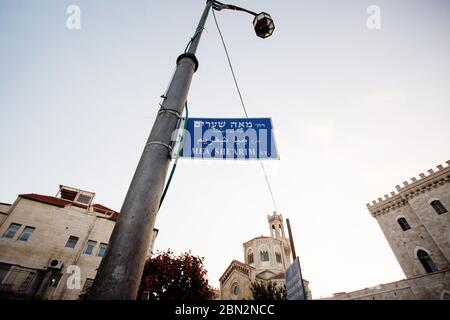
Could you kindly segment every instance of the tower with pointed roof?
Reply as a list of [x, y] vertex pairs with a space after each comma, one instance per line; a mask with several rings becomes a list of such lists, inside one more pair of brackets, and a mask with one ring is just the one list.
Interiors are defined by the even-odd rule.
[[[282, 215], [275, 212], [271, 215], [267, 215], [267, 219], [270, 231], [270, 236], [259, 236], [251, 239], [243, 243], [244, 257], [244, 262], [233, 260], [225, 271], [220, 279], [220, 297], [224, 300], [232, 300], [251, 299], [250, 285], [252, 281], [273, 282], [281, 286], [285, 284], [284, 274], [287, 269], [292, 264], [290, 243], [285, 231], [284, 224], [284, 220]], [[312, 297], [308, 288], [308, 281], [304, 280], [307, 296]]]

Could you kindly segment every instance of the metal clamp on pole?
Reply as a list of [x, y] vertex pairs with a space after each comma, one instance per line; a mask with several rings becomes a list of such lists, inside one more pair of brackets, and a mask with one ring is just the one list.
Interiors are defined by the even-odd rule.
[[194, 64], [194, 71], [197, 71], [199, 66], [199, 64], [198, 60], [194, 54], [190, 52], [186, 52], [178, 56], [178, 57], [176, 61], [177, 65], [183, 58], [188, 58], [192, 60]]
[[159, 141], [152, 141], [148, 143], [147, 142], [146, 146], [153, 145], [161, 145], [167, 148], [169, 152], [169, 156], [171, 159], [172, 146], [169, 145], [163, 142]]
[[[168, 113], [174, 115], [177, 119], [177, 123], [176, 128], [179, 129], [180, 127], [180, 123], [181, 123], [183, 118], [179, 112], [173, 109], [169, 109], [167, 108], [161, 107], [158, 113], [158, 115], [162, 114], [163, 113]], [[175, 146], [177, 142], [177, 139], [173, 140], [171, 140], [170, 149], [170, 159], [172, 159], [172, 151]]]
[[181, 119], [182, 118], [179, 112], [173, 109], [169, 109], [167, 108], [161, 107], [158, 113], [158, 115], [159, 115], [166, 112], [174, 115], [179, 119]]

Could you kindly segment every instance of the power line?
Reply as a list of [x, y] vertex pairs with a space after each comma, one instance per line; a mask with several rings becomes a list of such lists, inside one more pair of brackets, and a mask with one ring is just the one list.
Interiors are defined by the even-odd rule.
[[[224, 50], [227, 58], [228, 62], [233, 78], [241, 103], [243, 110], [245, 114], [246, 118], [249, 118], [243, 98], [241, 92], [240, 88], [238, 84], [232, 64], [228, 51], [225, 41], [220, 28], [215, 14], [214, 9], [212, 11], [215, 23], [216, 26], [219, 33]], [[259, 159], [261, 166], [262, 170], [264, 174], [268, 189], [270, 193], [274, 207], [276, 212], [278, 212], [278, 210], [273, 192], [263, 163], [261, 159]]]
[[226, 55], [228, 62], [234, 81], [236, 88], [238, 92], [243, 109], [246, 116], [248, 119], [248, 114], [246, 110], [245, 104], [236, 78], [232, 64], [230, 58], [222, 33], [218, 24], [214, 10], [212, 10], [215, 22], [217, 28], [223, 45]]
[[261, 159], [259, 159], [260, 161], [261, 167], [263, 171], [268, 188], [270, 193], [275, 210], [275, 212], [278, 212], [278, 210], [274, 196], [274, 195], [271, 188], [267, 174], [263, 163]]

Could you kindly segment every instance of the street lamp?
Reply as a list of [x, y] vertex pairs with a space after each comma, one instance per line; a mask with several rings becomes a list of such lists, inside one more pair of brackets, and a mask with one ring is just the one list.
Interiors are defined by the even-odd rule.
[[274, 25], [270, 15], [263, 13], [257, 14], [251, 11], [231, 5], [224, 4], [214, 0], [207, 0], [205, 8], [195, 33], [187, 50], [177, 58], [177, 64], [176, 69], [157, 116], [137, 167], [109, 241], [108, 247], [102, 260], [88, 298], [94, 300], [115, 300], [136, 299], [153, 230], [169, 165], [172, 146], [172, 133], [179, 125], [183, 112], [193, 74], [198, 68], [198, 61], [195, 55], [210, 9], [220, 10], [225, 9], [244, 11], [255, 16], [254, 23], [255, 30], [258, 36], [265, 38], [273, 33]]
[[274, 23], [270, 15], [266, 13], [263, 12], [256, 15], [253, 22], [254, 28], [257, 35], [258, 36], [262, 38], [266, 38], [272, 35], [274, 31], [275, 28]]
[[254, 12], [234, 5], [224, 4], [218, 1], [213, 1], [213, 9], [219, 11], [225, 9], [235, 10], [240, 11], [246, 12], [254, 16], [255, 16], [253, 23], [255, 31], [258, 37], [266, 38], [272, 35], [274, 31], [275, 27], [273, 20], [269, 14], [262, 12], [258, 14]]

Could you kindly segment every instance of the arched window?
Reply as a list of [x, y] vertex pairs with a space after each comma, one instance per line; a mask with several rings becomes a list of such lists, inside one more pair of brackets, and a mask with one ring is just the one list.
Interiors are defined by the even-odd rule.
[[440, 215], [444, 213], [448, 212], [446, 208], [444, 206], [439, 200], [435, 200], [430, 203], [430, 204], [439, 216]]
[[238, 297], [240, 293], [240, 288], [238, 284], [239, 283], [234, 283], [232, 286], [232, 294], [236, 297]]
[[282, 263], [282, 257], [280, 253], [278, 252], [275, 253], [276, 259], [276, 260], [278, 263]]
[[401, 227], [403, 231], [407, 231], [407, 230], [411, 229], [411, 228], [407, 221], [403, 216], [401, 219], [400, 217], [397, 221]]
[[275, 225], [272, 225], [272, 229], [275, 230]]
[[430, 273], [438, 271], [438, 270], [428, 253], [423, 250], [418, 250], [417, 255], [418, 258], [427, 273]]
[[250, 250], [248, 253], [248, 264], [252, 264], [254, 261], [254, 256], [252, 251]]
[[269, 254], [267, 249], [265, 248], [264, 248], [260, 250], [260, 257], [261, 261], [269, 261]]

